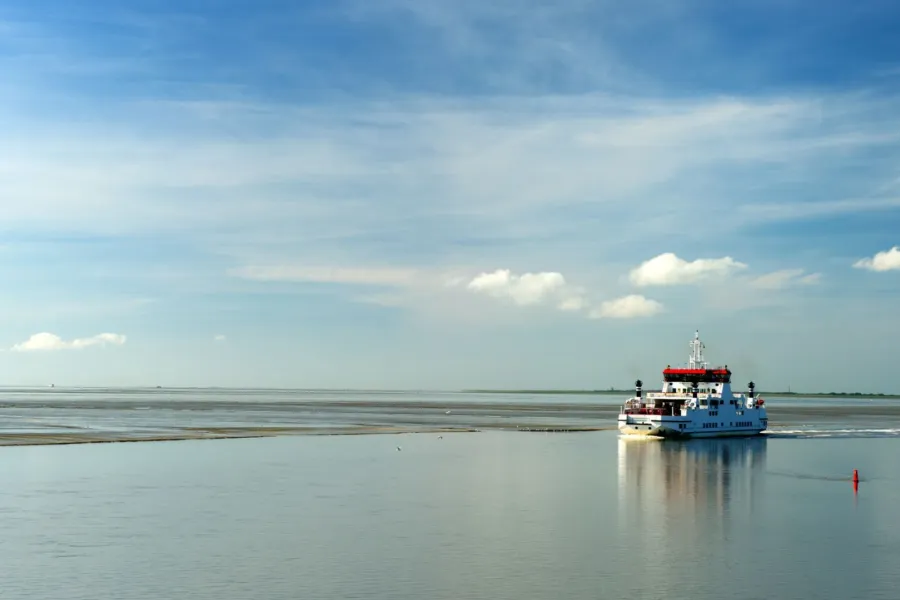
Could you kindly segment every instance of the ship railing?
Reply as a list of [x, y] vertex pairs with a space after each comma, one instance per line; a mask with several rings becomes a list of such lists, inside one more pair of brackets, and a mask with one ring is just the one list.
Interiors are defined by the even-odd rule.
[[[688, 391], [682, 392], [649, 392], [646, 396], [655, 398], [658, 397], [682, 397], [691, 396], [692, 392]], [[708, 395], [717, 396], [722, 395], [717, 392], [713, 393], [703, 392], [698, 392], [698, 396], [706, 397]]]
[[648, 415], [671, 416], [675, 416], [675, 414], [672, 410], [659, 408], [624, 408], [621, 414], [632, 415]]

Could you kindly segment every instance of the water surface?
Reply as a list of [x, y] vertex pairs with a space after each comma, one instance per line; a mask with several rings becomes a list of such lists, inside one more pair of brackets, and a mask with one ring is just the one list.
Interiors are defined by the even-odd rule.
[[[481, 599], [606, 598], [895, 598], [900, 584], [900, 525], [894, 515], [900, 503], [900, 425], [884, 411], [848, 425], [836, 409], [820, 413], [797, 406], [793, 415], [805, 418], [756, 439], [656, 441], [621, 439], [614, 430], [561, 433], [484, 429], [477, 432], [347, 436], [290, 436], [253, 439], [5, 447], [0, 450], [0, 580], [4, 599], [148, 599], [188, 597], [204, 600], [263, 598]], [[52, 424], [76, 423], [82, 426], [181, 428], [184, 411], [194, 423], [301, 422], [309, 403], [277, 410], [250, 401], [245, 411], [208, 399], [212, 411], [155, 407], [146, 396], [128, 404], [114, 395], [71, 401], [79, 406], [53, 407], [44, 399], [6, 402], [2, 411]], [[399, 418], [429, 422], [448, 416], [420, 397], [418, 411], [403, 411], [389, 403], [367, 412], [365, 402], [328, 418], [362, 423]], [[612, 419], [616, 413], [586, 408], [556, 411], [563, 423]], [[513, 397], [506, 407], [489, 403], [482, 408], [512, 422], [530, 416]], [[487, 413], [461, 407], [460, 420], [490, 420]], [[546, 400], [537, 407], [541, 419], [553, 415]], [[850, 480], [854, 467], [863, 478], [856, 492]], [[853, 422], [854, 405], [843, 408]]]

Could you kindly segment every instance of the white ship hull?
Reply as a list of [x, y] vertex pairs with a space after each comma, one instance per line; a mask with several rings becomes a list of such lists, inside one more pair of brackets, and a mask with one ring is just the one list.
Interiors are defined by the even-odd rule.
[[688, 368], [667, 368], [663, 371], [664, 377], [663, 388], [658, 392], [642, 393], [642, 381], [636, 381], [636, 395], [625, 401], [618, 417], [618, 427], [621, 434], [633, 436], [710, 438], [756, 436], [768, 429], [768, 419], [764, 401], [755, 394], [753, 382], [748, 383], [748, 393], [733, 393], [731, 385], [731, 372], [727, 367], [709, 368], [702, 355], [703, 346], [698, 333], [691, 343], [692, 352]]
[[691, 437], [704, 438], [745, 436], [758, 435], [768, 428], [767, 410], [759, 399], [731, 393], [729, 384], [725, 384], [719, 394], [709, 394], [700, 398], [669, 394], [649, 394], [646, 398], [634, 397], [628, 401], [618, 417], [618, 428], [622, 434], [661, 437]]
[[623, 435], [636, 436], [645, 436], [667, 438], [708, 438], [731, 437], [742, 437], [760, 435], [767, 428], [761, 425], [747, 427], [719, 428], [715, 430], [695, 429], [679, 429], [671, 423], [627, 423], [620, 419], [619, 424], [619, 430]]

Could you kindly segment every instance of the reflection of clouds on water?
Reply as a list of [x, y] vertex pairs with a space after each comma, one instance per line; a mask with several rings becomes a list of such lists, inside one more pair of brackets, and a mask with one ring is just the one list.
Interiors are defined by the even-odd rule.
[[621, 437], [618, 443], [619, 490], [620, 512], [628, 518], [658, 520], [662, 522], [677, 516], [692, 520], [711, 516], [724, 517], [734, 510], [753, 511], [754, 487], [760, 485], [765, 467], [766, 437], [707, 439], [697, 439], [680, 441], [666, 440], [636, 439]]

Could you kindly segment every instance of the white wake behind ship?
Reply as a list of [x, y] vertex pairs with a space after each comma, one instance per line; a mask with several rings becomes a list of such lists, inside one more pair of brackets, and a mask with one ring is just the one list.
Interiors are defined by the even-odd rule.
[[731, 372], [726, 366], [711, 368], [703, 356], [704, 346], [697, 331], [690, 344], [691, 352], [687, 368], [666, 368], [663, 372], [663, 386], [660, 392], [643, 393], [641, 380], [636, 380], [636, 395], [625, 401], [618, 417], [618, 427], [622, 434], [664, 437], [716, 437], [757, 435], [767, 429], [768, 421], [764, 400], [756, 395], [754, 383], [750, 382], [746, 393], [733, 393], [731, 386]]

